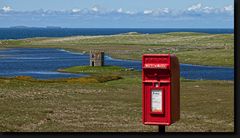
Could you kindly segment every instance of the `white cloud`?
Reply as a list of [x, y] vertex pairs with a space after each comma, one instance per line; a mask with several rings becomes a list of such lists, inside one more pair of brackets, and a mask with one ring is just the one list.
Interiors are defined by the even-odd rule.
[[161, 10], [165, 13], [169, 13], [169, 9], [167, 8], [165, 8]]
[[190, 11], [195, 11], [201, 9], [202, 5], [203, 4], [199, 3], [195, 5], [193, 5], [186, 10]]
[[142, 13], [146, 14], [150, 14], [154, 12], [151, 10], [144, 10], [145, 11]]
[[205, 6], [207, 7], [202, 7], [199, 11], [199, 12], [208, 13], [206, 14], [216, 13], [217, 11], [217, 9], [212, 8], [214, 7], [209, 7]]
[[92, 11], [97, 12], [100, 10], [95, 6], [92, 8]]
[[[220, 8], [218, 8], [207, 6], [202, 5], [201, 3], [198, 3], [193, 5], [188, 8], [182, 9], [181, 10], [165, 8], [151, 9], [147, 9], [140, 11], [123, 10], [122, 8], [114, 9], [108, 9], [104, 7], [102, 7], [98, 5], [93, 5], [92, 7], [83, 9], [75, 8], [68, 10], [60, 10], [56, 11], [39, 9], [40, 10], [28, 11], [14, 11], [14, 14], [32, 16], [30, 15], [35, 16], [37, 15], [49, 17], [50, 16], [60, 16], [58, 17], [65, 16], [63, 17], [81, 16], [91, 18], [93, 18], [87, 15], [98, 15], [98, 17], [104, 17], [108, 18], [108, 15], [110, 18], [116, 16], [116, 18], [129, 17], [126, 15], [131, 15], [131, 17], [148, 17], [157, 19], [160, 18], [165, 17], [169, 19], [180, 18], [195, 18], [196, 16], [209, 17], [213, 17], [214, 16], [219, 17], [228, 16], [232, 16], [233, 10], [233, 6], [231, 5], [227, 5]], [[0, 11], [1, 14], [11, 16], [13, 12], [7, 12], [12, 10], [10, 6], [4, 6]], [[120, 15], [124, 15], [125, 16], [120, 16]], [[73, 14], [76, 13], [78, 14]]]
[[122, 8], [120, 8], [116, 11], [119, 13], [122, 13], [123, 12]]
[[225, 11], [229, 11], [232, 12], [233, 10], [233, 5], [227, 5], [229, 6], [225, 6], [224, 9]]
[[188, 8], [187, 7], [187, 12], [188, 14], [192, 14], [196, 13], [200, 15], [203, 14], [226, 14], [233, 13], [233, 7], [234, 6], [230, 5], [220, 8], [216, 8], [205, 6], [204, 6], [200, 3], [193, 5]]
[[82, 10], [75, 8], [73, 9], [72, 10], [73, 13], [80, 12]]
[[195, 5], [190, 6], [192, 7], [187, 8], [187, 13], [190, 14], [195, 14], [197, 13], [198, 15], [209, 14], [209, 15], [212, 14], [217, 14], [221, 12], [222, 13], [226, 11], [223, 11], [223, 7], [221, 10], [221, 8], [217, 8], [206, 6], [204, 6], [200, 3], [199, 3]]
[[135, 12], [131, 11], [127, 11], [124, 13], [131, 15], [135, 14]]
[[5, 6], [1, 9], [5, 12], [8, 12], [12, 10], [13, 9], [9, 6]]
[[224, 14], [229, 14], [233, 15], [234, 11], [233, 5], [228, 5], [218, 10], [219, 13], [224, 13], [222, 14], [226, 13]]
[[167, 8], [161, 8], [163, 9], [159, 9], [153, 10], [155, 9], [151, 10], [145, 10], [144, 9], [143, 14], [148, 15], [158, 16], [163, 15], [170, 13], [170, 10]]

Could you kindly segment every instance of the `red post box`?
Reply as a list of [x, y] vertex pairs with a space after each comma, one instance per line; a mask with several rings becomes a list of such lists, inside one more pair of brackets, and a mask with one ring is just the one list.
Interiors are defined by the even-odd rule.
[[168, 126], [180, 119], [180, 69], [178, 60], [176, 56], [171, 54], [145, 54], [142, 58], [142, 100], [143, 98], [142, 105], [142, 118], [143, 124], [150, 125], [159, 125]]

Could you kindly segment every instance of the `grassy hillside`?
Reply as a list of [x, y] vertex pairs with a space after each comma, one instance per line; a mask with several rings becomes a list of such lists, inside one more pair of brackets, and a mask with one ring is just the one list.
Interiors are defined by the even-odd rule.
[[181, 63], [186, 63], [204, 65], [227, 66], [233, 66], [233, 59], [234, 41], [233, 34], [215, 34], [197, 33], [184, 32], [180, 33], [174, 33], [152, 34], [136, 34], [132, 33], [128, 34], [113, 35], [103, 36], [76, 36], [72, 37], [52, 38], [37, 38], [17, 40], [5, 40], [0, 41], [0, 48], [21, 47], [37, 47], [44, 48], [48, 47], [57, 48], [63, 48], [72, 51], [84, 52], [88, 52], [93, 49], [99, 49], [104, 51], [111, 56], [115, 58], [126, 59], [141, 60], [142, 54], [147, 53], [172, 53], [176, 54], [179, 58]]

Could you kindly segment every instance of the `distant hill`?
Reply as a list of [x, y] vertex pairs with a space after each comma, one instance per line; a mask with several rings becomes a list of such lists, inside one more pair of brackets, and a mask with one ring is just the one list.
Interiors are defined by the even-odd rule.
[[57, 26], [53, 26], [39, 27], [35, 27], [21, 26], [13, 26], [8, 28], [20, 28], [20, 29], [24, 28], [22, 29], [27, 28], [42, 28], [55, 29], [60, 29], [62, 27]]
[[56, 26], [46, 26], [46, 28], [55, 29], [60, 29], [62, 27]]
[[29, 28], [31, 27], [23, 26], [13, 26], [11, 27], [8, 28]]

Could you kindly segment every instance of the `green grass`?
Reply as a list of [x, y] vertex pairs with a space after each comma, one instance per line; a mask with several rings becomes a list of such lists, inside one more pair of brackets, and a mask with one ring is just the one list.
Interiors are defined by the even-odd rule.
[[[8, 132], [12, 131], [17, 132], [21, 131], [28, 132], [36, 131], [53, 132], [129, 132], [157, 132], [157, 126], [142, 125], [142, 106], [141, 77], [125, 77], [122, 79], [98, 83], [80, 83], [82, 82], [69, 83], [58, 81], [50, 83], [46, 81], [37, 81], [14, 79], [0, 79], [0, 110], [1, 114], [0, 119], [0, 131]], [[233, 81], [190, 81], [181, 79], [181, 117], [180, 121], [166, 128], [166, 132], [206, 132], [210, 131], [217, 132], [232, 132], [234, 128], [233, 119], [234, 112], [233, 107]]]
[[129, 77], [139, 76], [140, 75], [138, 71], [116, 66], [79, 66], [75, 66], [73, 67], [62, 69], [57, 70], [61, 72], [75, 73], [79, 73], [88, 74], [91, 76], [87, 77], [78, 78], [66, 79], [61, 79], [69, 82], [74, 82], [79, 81], [88, 83], [95, 82], [104, 82], [121, 79], [124, 77], [128, 76]]
[[115, 58], [137, 60], [141, 60], [142, 54], [149, 53], [172, 53], [177, 55], [181, 63], [185, 63], [203, 65], [226, 66], [233, 67], [233, 59], [234, 41], [233, 34], [212, 34], [202, 33], [182, 32], [177, 33], [150, 34], [126, 34], [103, 36], [80, 36], [57, 38], [38, 38], [17, 40], [17, 44], [14, 40], [8, 40], [8, 43], [4, 43], [1, 41], [0, 46], [3, 48], [30, 47], [39, 48], [61, 48], [76, 52], [84, 52], [88, 53], [91, 49], [99, 49], [105, 51], [105, 53]]
[[92, 76], [98, 77], [111, 76], [132, 77], [142, 75], [138, 73], [140, 72], [135, 70], [134, 70], [117, 66], [93, 66], [95, 67], [89, 66], [75, 66], [73, 67], [62, 69], [57, 70], [61, 72], [77, 73], [90, 74]]
[[106, 74], [114, 72], [125, 71], [126, 69], [121, 67], [115, 66], [75, 66], [73, 67], [72, 67], [64, 69], [60, 69], [60, 71], [75, 73], [84, 73], [99, 74], [104, 73]]

